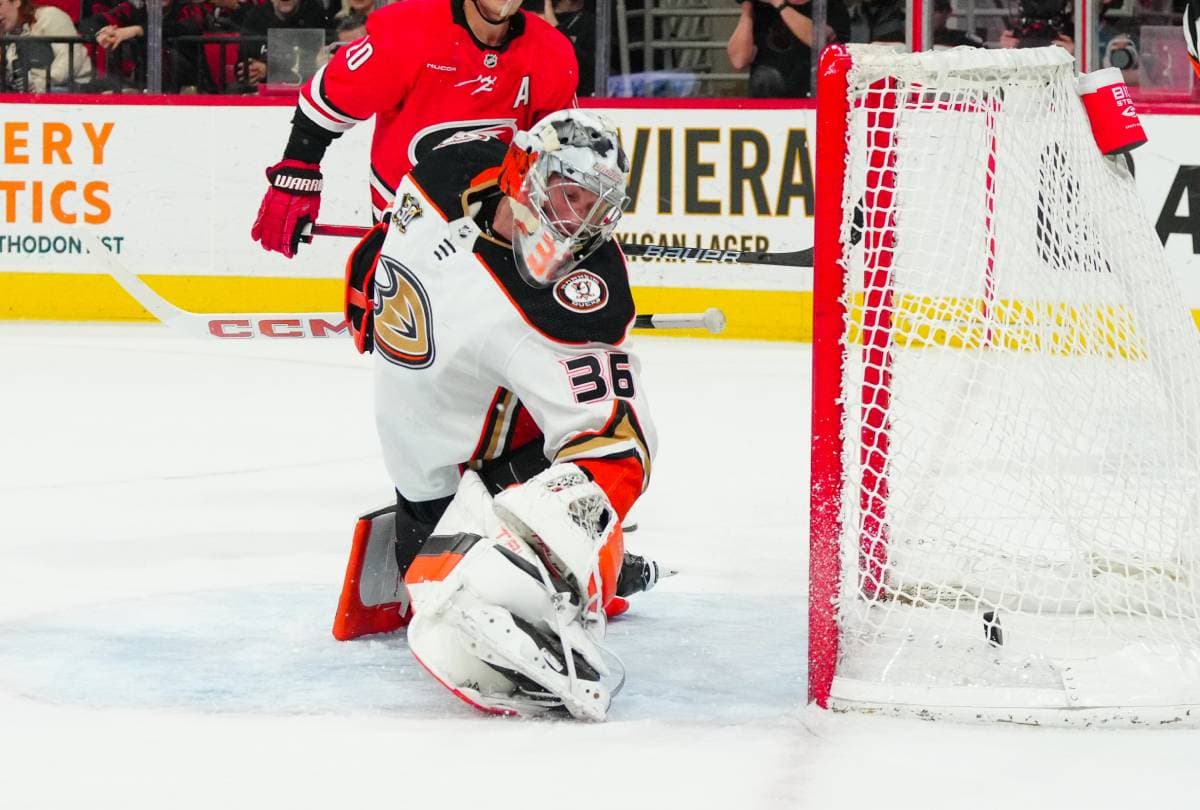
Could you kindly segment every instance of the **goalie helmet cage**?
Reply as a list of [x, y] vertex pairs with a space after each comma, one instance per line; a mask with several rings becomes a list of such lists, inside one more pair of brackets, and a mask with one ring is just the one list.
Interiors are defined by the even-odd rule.
[[1150, 724], [1194, 722], [1200, 714], [1200, 418], [1200, 341], [1124, 163], [1100, 155], [1074, 87], [1073, 60], [1060, 48], [898, 53], [889, 47], [832, 46], [823, 55], [819, 78], [811, 507], [809, 697], [823, 707], [1038, 724]]

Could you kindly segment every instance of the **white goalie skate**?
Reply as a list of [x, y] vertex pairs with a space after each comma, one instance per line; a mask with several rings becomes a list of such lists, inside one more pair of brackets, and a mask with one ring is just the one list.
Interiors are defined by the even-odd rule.
[[[464, 514], [476, 511], [473, 529], [490, 530], [492, 537], [461, 531], [453, 535], [434, 534], [411, 571], [409, 581], [416, 611], [407, 636], [414, 656], [442, 684], [474, 707], [493, 713], [535, 715], [564, 710], [576, 718], [600, 721], [606, 717], [612, 697], [624, 680], [619, 660], [599, 646], [606, 627], [598, 597], [577, 584], [598, 581], [597, 557], [605, 537], [604, 529], [573, 518], [571, 509], [560, 509], [556, 519], [547, 516], [546, 497], [578, 507], [580, 499], [604, 498], [602, 491], [582, 475], [569, 481], [556, 477], [551, 489], [544, 486], [549, 471], [498, 497], [496, 513], [478, 514], [478, 506], [492, 504], [478, 479], [468, 472], [454, 506], [474, 505], [475, 509], [448, 509], [449, 521], [462, 527]], [[552, 562], [549, 566], [524, 536], [533, 522], [542, 531], [534, 540]], [[531, 515], [527, 507], [536, 502], [539, 515]], [[449, 573], [439, 580], [438, 573], [449, 568]]]

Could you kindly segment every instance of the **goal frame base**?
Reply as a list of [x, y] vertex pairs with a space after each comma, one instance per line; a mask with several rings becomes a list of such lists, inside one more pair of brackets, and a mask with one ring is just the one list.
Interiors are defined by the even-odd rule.
[[897, 718], [970, 724], [991, 723], [1059, 728], [1200, 728], [1200, 706], [1124, 706], [1073, 708], [1018, 708], [1003, 706], [965, 705], [932, 705], [928, 702], [907, 704], [841, 698], [836, 694], [839, 685], [836, 680], [826, 708], [838, 714], [861, 714]]

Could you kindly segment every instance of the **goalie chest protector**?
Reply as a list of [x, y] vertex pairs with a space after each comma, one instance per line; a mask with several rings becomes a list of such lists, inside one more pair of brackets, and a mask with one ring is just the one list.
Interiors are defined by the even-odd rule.
[[547, 454], [586, 433], [597, 437], [588, 453], [628, 452], [651, 443], [634, 413], [641, 400], [638, 359], [623, 346], [635, 313], [622, 252], [613, 244], [605, 245], [557, 283], [547, 288], [533, 288], [520, 277], [510, 246], [487, 231], [500, 195], [495, 177], [506, 147], [495, 141], [470, 141], [437, 149], [400, 182], [383, 246], [374, 264], [371, 335], [374, 343], [377, 423], [386, 465], [398, 490], [409, 500], [426, 500], [453, 495], [464, 463], [491, 459], [529, 439], [530, 428], [542, 432]]

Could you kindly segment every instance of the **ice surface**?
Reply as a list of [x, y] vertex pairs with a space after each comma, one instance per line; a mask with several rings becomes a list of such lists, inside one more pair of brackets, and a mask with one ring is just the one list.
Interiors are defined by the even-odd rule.
[[487, 718], [459, 703], [415, 669], [401, 634], [348, 643], [334, 642], [329, 629], [355, 516], [389, 500], [389, 488], [375, 447], [367, 366], [344, 342], [180, 340], [153, 326], [0, 325], [0, 805], [1, 810], [44, 808], [333, 808], [337, 807], [508, 808], [559, 806], [637, 808], [1107, 808], [1193, 806], [1200, 731], [1085, 731], [961, 726], [823, 713], [805, 709], [808, 351], [804, 346], [639, 338], [662, 443], [651, 489], [638, 506], [630, 547], [682, 569], [611, 626], [610, 645], [625, 661], [629, 679], [606, 725]]

